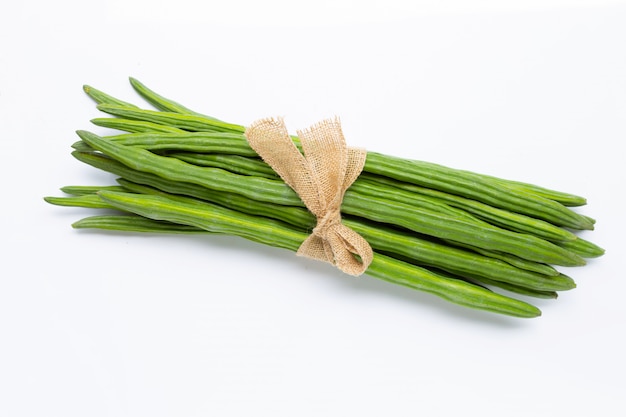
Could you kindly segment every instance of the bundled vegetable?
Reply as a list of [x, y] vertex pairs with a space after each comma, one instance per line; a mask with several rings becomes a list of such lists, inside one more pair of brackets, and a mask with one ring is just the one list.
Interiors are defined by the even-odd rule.
[[[369, 276], [431, 293], [460, 305], [518, 317], [535, 317], [541, 314], [538, 308], [513, 296], [556, 298], [558, 292], [575, 288], [574, 280], [556, 270], [558, 266], [583, 266], [586, 258], [597, 257], [605, 253], [600, 247], [576, 235], [575, 230], [592, 230], [596, 221], [569, 208], [586, 204], [585, 198], [532, 185], [454, 169], [434, 164], [367, 152], [360, 174], [341, 196], [341, 223], [364, 239], [371, 248], [373, 258], [363, 266]], [[73, 156], [80, 161], [118, 176], [117, 185], [63, 187], [67, 197], [45, 197], [46, 202], [58, 205], [117, 210], [120, 214], [89, 217], [74, 223], [73, 227], [156, 233], [216, 233], [234, 235], [276, 247], [298, 251], [321, 221], [279, 169], [265, 162], [247, 141], [246, 128], [197, 113], [152, 91], [135, 79], [131, 79], [131, 86], [157, 110], [145, 110], [87, 86], [85, 92], [96, 101], [98, 109], [112, 116], [91, 120], [95, 125], [115, 129], [126, 133], [104, 137], [85, 131], [77, 132], [80, 140], [73, 145]], [[308, 146], [298, 136], [287, 140], [299, 149]], [[365, 261], [358, 255], [352, 255], [357, 262]]]

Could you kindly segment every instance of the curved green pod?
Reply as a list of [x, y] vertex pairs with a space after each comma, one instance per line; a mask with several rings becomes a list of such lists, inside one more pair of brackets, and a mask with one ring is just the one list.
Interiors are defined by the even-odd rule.
[[172, 126], [180, 129], [205, 132], [237, 132], [242, 133], [246, 130], [244, 127], [197, 115], [183, 114], [171, 112], [165, 112], [154, 110], [145, 110], [122, 105], [108, 104], [98, 104], [97, 107], [100, 111], [123, 118], [145, 121]]
[[170, 150], [189, 152], [225, 154], [233, 154], [243, 156], [254, 157], [258, 156], [245, 140], [241, 140], [241, 134], [228, 132], [150, 132], [148, 133], [136, 133], [107, 136], [106, 140], [112, 141], [121, 145], [130, 146], [153, 151]]
[[185, 133], [184, 130], [169, 126], [150, 122], [118, 118], [96, 118], [91, 119], [91, 123], [97, 126], [133, 133]]
[[[283, 223], [275, 220], [248, 215], [208, 203], [185, 203], [170, 200], [161, 196], [145, 195], [104, 191], [99, 194], [105, 201], [118, 208], [149, 218], [194, 226], [212, 232], [238, 236], [263, 244], [295, 251], [308, 236], [306, 233], [289, 228]], [[468, 307], [519, 317], [527, 318], [538, 317], [541, 313], [539, 309], [525, 302], [504, 296], [460, 280], [449, 279], [419, 267], [376, 253], [373, 261], [366, 273], [371, 276], [394, 283], [434, 294], [451, 302]]]

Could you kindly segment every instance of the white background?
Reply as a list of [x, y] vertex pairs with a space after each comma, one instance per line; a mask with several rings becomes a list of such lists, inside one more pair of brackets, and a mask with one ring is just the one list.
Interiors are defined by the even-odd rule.
[[[2, 182], [0, 292], [0, 416], [453, 416], [625, 416], [625, 351], [624, 203], [626, 112], [626, 7], [623, 1], [310, 1], [79, 1], [4, 2], [0, 9], [0, 178]], [[579, 287], [551, 301], [538, 301], [543, 317], [521, 320], [461, 308], [427, 295], [365, 277], [354, 279], [321, 264], [236, 238], [155, 236], [72, 230], [69, 224], [92, 212], [46, 205], [41, 198], [68, 184], [112, 184], [113, 178], [81, 164], [69, 156], [76, 129], [100, 130], [88, 122], [99, 114], [81, 89], [86, 83], [126, 100], [141, 103], [127, 83], [132, 75], [159, 92], [201, 112], [244, 125], [262, 117], [282, 115], [294, 131], [327, 116], [340, 115], [349, 144], [377, 151], [527, 181], [587, 196], [589, 204], [579, 210], [599, 220], [595, 231], [582, 235], [608, 249], [606, 255], [583, 268], [567, 270]]]

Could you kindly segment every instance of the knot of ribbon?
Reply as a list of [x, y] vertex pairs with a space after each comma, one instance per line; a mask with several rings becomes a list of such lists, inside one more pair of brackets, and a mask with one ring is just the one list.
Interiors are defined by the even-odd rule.
[[359, 175], [363, 168], [367, 154], [364, 149], [352, 148], [347, 147], [338, 118], [323, 120], [306, 130], [297, 132], [302, 149], [302, 154], [290, 136], [282, 119], [269, 118], [257, 121], [246, 130], [245, 135], [250, 145], [255, 151], [298, 195], [308, 209], [316, 216], [317, 226], [297, 250], [298, 255], [329, 262], [348, 274], [356, 276], [365, 272], [373, 258], [372, 248], [364, 238], [341, 222], [341, 214], [340, 209], [345, 192]]

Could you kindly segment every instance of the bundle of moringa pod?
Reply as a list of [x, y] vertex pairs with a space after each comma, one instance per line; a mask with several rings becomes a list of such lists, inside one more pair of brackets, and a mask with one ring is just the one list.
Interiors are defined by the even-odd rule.
[[99, 110], [111, 116], [92, 120], [95, 125], [124, 132], [109, 137], [78, 130], [79, 141], [73, 144], [73, 156], [82, 162], [118, 176], [117, 183], [100, 186], [68, 186], [61, 189], [67, 196], [44, 198], [50, 204], [108, 210], [75, 222], [72, 227], [138, 232], [192, 234], [229, 234], [332, 263], [350, 275], [366, 274], [395, 284], [427, 292], [464, 306], [519, 317], [538, 317], [542, 312], [528, 301], [534, 298], [556, 298], [558, 292], [576, 288], [573, 280], [555, 268], [586, 265], [585, 259], [601, 256], [605, 250], [577, 235], [576, 231], [594, 229], [594, 220], [571, 209], [586, 203], [584, 198], [538, 186], [347, 147], [338, 120], [328, 120], [290, 137], [281, 119], [263, 119], [247, 128], [200, 114], [158, 94], [131, 77], [132, 88], [154, 108], [146, 110], [85, 85], [84, 90], [96, 103]]

